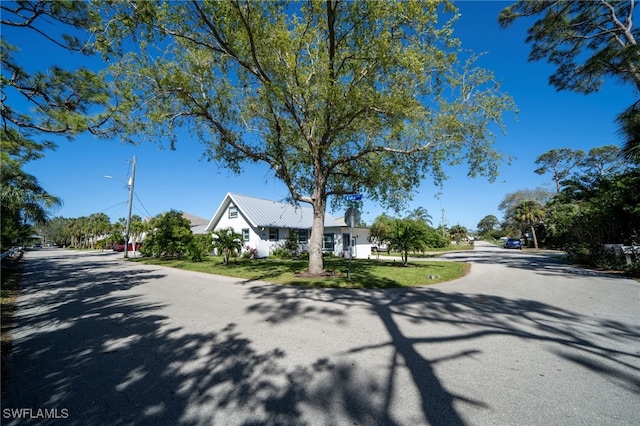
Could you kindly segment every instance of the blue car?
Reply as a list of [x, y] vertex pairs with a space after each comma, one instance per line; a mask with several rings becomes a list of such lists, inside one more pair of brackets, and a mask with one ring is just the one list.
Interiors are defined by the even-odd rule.
[[511, 249], [518, 249], [522, 250], [522, 242], [518, 239], [510, 238], [506, 240], [504, 244], [504, 248]]

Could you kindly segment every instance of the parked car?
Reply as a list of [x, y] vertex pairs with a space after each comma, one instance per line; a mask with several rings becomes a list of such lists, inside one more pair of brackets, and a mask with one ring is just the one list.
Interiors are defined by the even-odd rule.
[[380, 244], [372, 244], [371, 248], [372, 252], [386, 252], [388, 248], [387, 244], [382, 243]]
[[522, 250], [522, 243], [520, 239], [509, 238], [505, 241], [504, 246], [504, 248], [509, 249], [518, 249]]
[[42, 243], [35, 243], [34, 245], [33, 243], [33, 248], [38, 248], [36, 249], [42, 248]]
[[[124, 244], [117, 244], [113, 246], [113, 251], [120, 252], [124, 252], [125, 247]], [[130, 243], [129, 242], [127, 249], [127, 251], [134, 251], [133, 245]], [[141, 243], [136, 243], [135, 245], [135, 249], [136, 251], [140, 249]]]

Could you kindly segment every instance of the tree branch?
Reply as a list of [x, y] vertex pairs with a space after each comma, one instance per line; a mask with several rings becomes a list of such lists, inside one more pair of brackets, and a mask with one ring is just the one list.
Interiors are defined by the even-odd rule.
[[[248, 36], [251, 54], [254, 63], [257, 69], [257, 73], [262, 77], [263, 81], [269, 82], [270, 78], [264, 71], [257, 56], [255, 43], [252, 29], [247, 17], [242, 13], [242, 9], [238, 1], [231, 3], [234, 4], [238, 10], [238, 13], [243, 23], [243, 25]], [[250, 2], [247, 2], [246, 5], [247, 15], [249, 12]]]

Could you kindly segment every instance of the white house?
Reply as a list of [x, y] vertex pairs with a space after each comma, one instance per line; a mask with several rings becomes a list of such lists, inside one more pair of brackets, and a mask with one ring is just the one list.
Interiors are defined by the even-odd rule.
[[[283, 246], [291, 230], [297, 233], [299, 248], [303, 251], [308, 251], [308, 244], [311, 234], [313, 211], [311, 207], [301, 206], [231, 193], [228, 192], [204, 231], [209, 232], [231, 227], [238, 233], [242, 235], [244, 249], [257, 249], [257, 257], [267, 257], [274, 248]], [[349, 228], [341, 217], [337, 219], [326, 214], [323, 235], [323, 251], [333, 253], [337, 256], [347, 256], [352, 255], [358, 258], [368, 258], [371, 253], [368, 228]]]

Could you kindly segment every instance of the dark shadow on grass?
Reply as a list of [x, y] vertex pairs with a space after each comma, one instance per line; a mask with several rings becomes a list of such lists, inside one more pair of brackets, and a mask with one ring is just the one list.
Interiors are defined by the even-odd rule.
[[[349, 260], [341, 258], [325, 258], [325, 272], [322, 277], [310, 276], [306, 275], [309, 265], [308, 259], [248, 259], [240, 258], [231, 260], [229, 264], [225, 266], [219, 264], [214, 268], [202, 267], [193, 267], [200, 265], [186, 261], [180, 262], [149, 259], [139, 259], [138, 262], [143, 263], [212, 274], [240, 278], [240, 284], [245, 285], [257, 282], [277, 282], [281, 284], [328, 288], [389, 288], [410, 287], [434, 284], [461, 277], [457, 276], [449, 278], [440, 276], [440, 270], [446, 268], [442, 262], [411, 262], [406, 266], [392, 259], [383, 261], [360, 259], [353, 260], [351, 267], [351, 280], [348, 279], [349, 273]], [[419, 278], [417, 283], [408, 284], [402, 279], [393, 279], [393, 271], [396, 267], [401, 268], [420, 268], [424, 274]], [[390, 277], [381, 276], [373, 271], [375, 269], [389, 267]], [[470, 269], [466, 268], [461, 275], [466, 275]], [[290, 280], [283, 279], [287, 276], [292, 276]], [[251, 278], [243, 278], [249, 275]]]
[[[438, 273], [446, 267], [443, 263], [435, 262], [428, 263], [412, 262], [405, 266], [400, 262], [357, 259], [352, 262], [351, 269], [351, 278], [349, 281], [349, 264], [347, 259], [333, 258], [325, 261], [325, 267], [326, 275], [322, 277], [306, 277], [304, 273], [308, 267], [308, 262], [299, 262], [289, 265], [286, 269], [281, 266], [269, 266], [269, 260], [256, 267], [261, 271], [259, 278], [242, 281], [246, 284], [256, 281], [266, 281], [275, 280], [285, 285], [331, 288], [354, 288], [383, 289], [412, 287], [402, 280], [393, 278], [394, 273], [401, 272], [403, 268], [412, 269], [420, 268], [420, 282], [416, 285], [429, 285], [443, 281]], [[281, 276], [284, 271], [296, 274], [296, 278], [282, 282]], [[389, 277], [374, 272], [381, 268], [389, 268]], [[467, 274], [468, 270], [462, 273]]]

